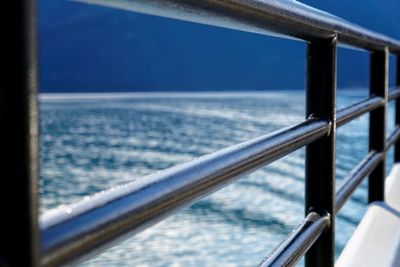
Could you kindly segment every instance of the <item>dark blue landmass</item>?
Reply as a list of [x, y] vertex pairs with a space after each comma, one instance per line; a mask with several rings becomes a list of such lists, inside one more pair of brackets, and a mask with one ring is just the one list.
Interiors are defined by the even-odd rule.
[[[212, 91], [302, 89], [305, 83], [305, 44], [301, 42], [270, 37], [144, 15], [113, 9], [60, 0], [39, 0], [40, 64], [40, 92], [87, 92], [168, 91]], [[378, 32], [400, 39], [400, 2], [396, 0], [375, 1], [371, 0], [359, 1], [309, 0], [302, 2], [334, 14]], [[368, 53], [340, 48], [338, 60], [338, 86], [345, 88], [363, 87], [368, 85]]]

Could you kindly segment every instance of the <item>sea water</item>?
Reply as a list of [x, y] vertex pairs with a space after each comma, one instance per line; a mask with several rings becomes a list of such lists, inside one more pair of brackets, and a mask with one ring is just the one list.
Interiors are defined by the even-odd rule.
[[[240, 93], [189, 93], [40, 95], [40, 155], [41, 167], [40, 196], [41, 212], [63, 204], [73, 203], [90, 194], [137, 179], [154, 172], [217, 150], [303, 121], [305, 116], [305, 99], [303, 90], [282, 92]], [[153, 227], [130, 238], [100, 255], [80, 265], [112, 267], [133, 266], [256, 266], [295, 226], [304, 217], [304, 148], [242, 178], [233, 184], [181, 211]], [[337, 187], [341, 184], [342, 179], [368, 152], [368, 115], [364, 115], [337, 130]], [[365, 181], [336, 217], [336, 249], [338, 255], [365, 211], [367, 190]], [[346, 106], [368, 96], [365, 90], [338, 92], [338, 108]], [[389, 128], [393, 128], [393, 109], [389, 107]]]

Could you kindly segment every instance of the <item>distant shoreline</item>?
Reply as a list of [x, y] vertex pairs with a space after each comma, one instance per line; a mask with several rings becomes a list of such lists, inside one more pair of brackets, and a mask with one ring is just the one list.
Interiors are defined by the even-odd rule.
[[[200, 91], [184, 92], [180, 91], [160, 92], [94, 92], [86, 93], [88, 92], [76, 93], [77, 92], [69, 93], [39, 93], [39, 100], [76, 99], [91, 99], [108, 98], [106, 99], [115, 98], [173, 98], [177, 97], [182, 98], [201, 98], [214, 97], [218, 98], [225, 97], [233, 98], [246, 96], [251, 97], [259, 97], [277, 95], [281, 96], [283, 94], [292, 93], [305, 93], [304, 90], [268, 90], [264, 91]], [[353, 89], [347, 89], [339, 90], [339, 94], [364, 95], [368, 94], [368, 89], [363, 89], [355, 88]]]

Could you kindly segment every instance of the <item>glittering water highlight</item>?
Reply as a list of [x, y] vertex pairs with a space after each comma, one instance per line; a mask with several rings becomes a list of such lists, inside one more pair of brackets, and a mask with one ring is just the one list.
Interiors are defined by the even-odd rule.
[[[241, 93], [201, 93], [127, 94], [47, 95], [41, 96], [41, 176], [40, 187], [42, 211], [60, 205], [74, 202], [85, 196], [144, 176], [151, 173], [217, 150], [299, 122], [304, 120], [305, 106], [304, 93], [300, 91], [287, 92]], [[303, 218], [304, 200], [304, 148], [241, 179], [237, 182], [180, 212], [155, 226], [123, 242], [119, 245], [86, 262], [82, 266], [256, 266], [292, 229]], [[337, 185], [367, 152], [368, 136], [368, 115], [364, 115], [349, 124], [338, 129], [337, 144]], [[366, 186], [364, 182], [337, 217], [337, 252], [341, 250], [365, 210], [366, 198]], [[346, 106], [366, 96], [366, 91], [346, 91], [338, 96], [338, 107]]]

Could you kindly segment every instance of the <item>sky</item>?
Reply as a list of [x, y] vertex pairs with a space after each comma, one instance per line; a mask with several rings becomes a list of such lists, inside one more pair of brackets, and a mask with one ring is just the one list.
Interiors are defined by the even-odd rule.
[[[305, 62], [306, 44], [302, 42], [236, 31], [145, 15], [114, 9], [61, 0], [39, 0], [39, 18], [40, 92], [107, 92], [190, 91], [238, 91], [303, 89], [305, 85]], [[378, 32], [400, 39], [400, 15], [400, 1], [394, 0], [377, 1], [365, 0], [361, 6], [358, 1], [326, 0], [308, 0], [302, 2], [329, 12]], [[355, 88], [368, 86], [369, 53], [340, 48], [338, 52], [338, 87], [343, 88]]]

